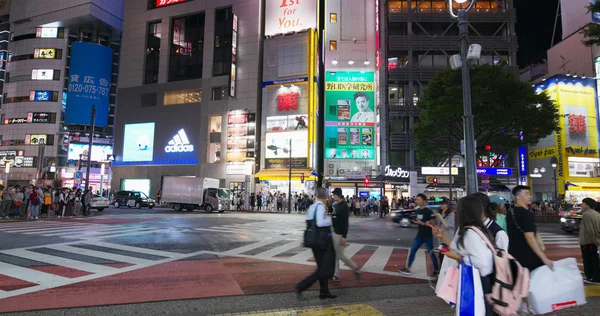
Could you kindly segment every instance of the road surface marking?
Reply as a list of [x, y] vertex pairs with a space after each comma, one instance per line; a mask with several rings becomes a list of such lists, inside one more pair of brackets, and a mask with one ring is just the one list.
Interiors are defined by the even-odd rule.
[[63, 282], [70, 279], [56, 275], [35, 270], [2, 262], [0, 262], [0, 270], [2, 274], [29, 282], [38, 284], [43, 283], [50, 283]]
[[149, 263], [154, 262], [154, 260], [150, 260], [122, 255], [99, 251], [86, 249], [77, 247], [73, 247], [68, 245], [52, 245], [50, 246], [46, 246], [46, 248], [82, 255], [109, 260], [127, 263], [139, 265], [140, 264], [145, 264]]
[[312, 249], [307, 249], [293, 256], [288, 259], [290, 262], [297, 263], [304, 263], [306, 262], [313, 257], [313, 254]]
[[157, 250], [146, 248], [136, 247], [124, 245], [105, 242], [98, 241], [94, 241], [92, 244], [96, 246], [101, 246], [106, 248], [110, 248], [122, 250], [127, 251], [153, 255], [170, 258], [175, 257], [182, 256], [182, 254]]
[[256, 258], [263, 259], [267, 259], [273, 257], [278, 254], [283, 253], [289, 250], [293, 249], [302, 245], [302, 242], [298, 241], [293, 241], [293, 242], [280, 246], [274, 248], [256, 255], [255, 256]]
[[385, 267], [393, 251], [392, 247], [383, 246], [379, 246], [374, 253], [363, 266], [361, 270], [369, 272], [382, 272]]
[[[74, 234], [84, 234], [97, 232], [104, 231], [110, 231], [115, 230], [120, 231], [129, 229], [130, 231], [130, 228], [117, 227], [105, 227], [107, 228], [102, 228], [94, 230], [92, 230], [88, 228], [66, 229], [62, 231], [58, 232], [53, 232], [42, 234], [40, 235], [45, 236], [62, 236], [64, 235], [69, 236], [74, 236]], [[35, 234], [33, 233], [28, 233], [31, 234]]]
[[222, 253], [224, 255], [236, 255], [261, 247], [278, 242], [280, 240], [274, 239], [268, 239], [262, 241], [251, 244], [241, 247], [230, 250]]
[[45, 254], [34, 252], [29, 251], [25, 249], [12, 249], [10, 250], [5, 250], [0, 252], [6, 254], [18, 257], [46, 263], [54, 265], [66, 267], [79, 270], [98, 274], [107, 273], [118, 269], [108, 266], [101, 265], [84, 262]]

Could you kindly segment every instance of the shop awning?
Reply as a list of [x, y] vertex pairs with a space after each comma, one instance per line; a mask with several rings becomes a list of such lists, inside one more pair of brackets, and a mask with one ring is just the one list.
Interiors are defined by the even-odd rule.
[[[262, 170], [254, 175], [255, 178], [259, 178], [259, 180], [274, 181], [282, 181], [289, 180], [289, 170]], [[292, 181], [301, 181], [301, 174], [304, 174], [305, 181], [316, 181], [318, 177], [311, 176], [312, 170], [310, 169], [292, 169]]]
[[600, 188], [600, 182], [568, 182], [568, 184], [570, 184], [567, 189], [578, 188]]

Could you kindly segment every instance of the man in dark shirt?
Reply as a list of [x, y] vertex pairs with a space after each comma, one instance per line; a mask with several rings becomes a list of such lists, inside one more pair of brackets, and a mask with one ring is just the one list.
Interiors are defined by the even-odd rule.
[[335, 272], [333, 277], [333, 281], [340, 281], [339, 260], [341, 260], [354, 271], [356, 279], [360, 274], [360, 268], [355, 262], [345, 256], [344, 251], [349, 225], [349, 208], [347, 203], [342, 194], [342, 190], [339, 188], [335, 188], [332, 193], [334, 201], [332, 219], [334, 232], [333, 232], [332, 237], [337, 259], [335, 267]]
[[426, 224], [435, 225], [435, 217], [433, 211], [426, 207], [427, 201], [427, 197], [421, 193], [417, 195], [415, 200], [416, 204], [419, 208], [417, 212], [417, 217], [411, 221], [415, 224], [419, 226], [417, 235], [414, 240], [410, 250], [408, 261], [408, 265], [402, 269], [398, 269], [398, 272], [409, 275], [411, 274], [410, 268], [414, 261], [416, 252], [418, 251], [422, 244], [425, 244], [432, 261], [434, 269], [432, 277], [436, 278], [439, 272], [438, 262], [433, 251], [433, 236], [431, 227]]
[[553, 262], [546, 257], [536, 237], [537, 231], [533, 213], [528, 208], [532, 201], [532, 197], [530, 191], [530, 187], [519, 185], [512, 190], [515, 200], [515, 206], [508, 210], [506, 218], [507, 224], [507, 231], [510, 242], [508, 252], [524, 267], [532, 271], [541, 266], [546, 265], [553, 270]]

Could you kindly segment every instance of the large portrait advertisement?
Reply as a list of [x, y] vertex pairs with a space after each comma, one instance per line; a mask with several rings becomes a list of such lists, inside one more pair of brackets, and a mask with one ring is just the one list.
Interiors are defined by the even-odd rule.
[[132, 162], [151, 161], [153, 160], [154, 140], [155, 125], [154, 121], [149, 123], [126, 124], [124, 127], [123, 154], [122, 162]]
[[332, 159], [372, 160], [376, 158], [375, 153], [375, 142], [373, 138], [375, 134], [375, 113], [374, 109], [375, 103], [374, 94], [375, 88], [373, 72], [338, 72], [334, 73], [328, 72], [326, 76], [325, 91], [326, 112], [325, 117], [325, 159]]

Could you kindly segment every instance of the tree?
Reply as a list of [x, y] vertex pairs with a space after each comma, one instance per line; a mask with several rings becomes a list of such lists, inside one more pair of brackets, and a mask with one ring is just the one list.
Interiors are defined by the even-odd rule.
[[[515, 74], [506, 72], [502, 65], [498, 66], [481, 65], [471, 69], [471, 78], [472, 112], [474, 116], [474, 131], [478, 146], [482, 147], [489, 144], [495, 154], [511, 154], [524, 144], [532, 145], [555, 131], [559, 131], [559, 114], [556, 106], [545, 93], [536, 96], [530, 84], [519, 81]], [[436, 75], [428, 84], [417, 106], [422, 110], [413, 130], [416, 137], [416, 150], [418, 159], [423, 163], [435, 165], [447, 158], [460, 153], [460, 142], [463, 138], [463, 102], [462, 75], [461, 71], [448, 69]], [[519, 138], [520, 131], [525, 136], [523, 141]], [[477, 154], [483, 154], [480, 150]]]
[[[600, 45], [600, 24], [593, 23], [589, 23], [588, 25], [583, 28], [581, 32], [584, 36], [585, 40], [582, 42], [588, 47]], [[589, 13], [600, 13], [600, 0], [590, 4], [587, 8]]]

